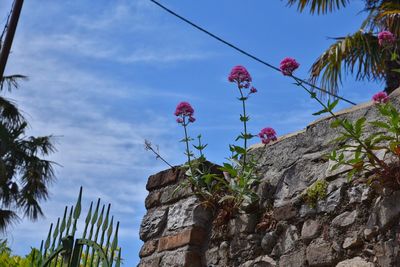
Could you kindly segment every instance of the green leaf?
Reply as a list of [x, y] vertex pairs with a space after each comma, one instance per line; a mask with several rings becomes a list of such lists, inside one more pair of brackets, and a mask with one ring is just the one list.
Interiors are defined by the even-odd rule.
[[396, 52], [392, 52], [391, 57], [391, 61], [396, 61], [398, 58], [398, 54]]
[[249, 116], [246, 116], [240, 115], [240, 121], [245, 122], [249, 121]]
[[355, 133], [359, 136], [361, 135], [362, 129], [365, 123], [366, 119], [365, 117], [362, 117], [358, 119], [355, 124]]
[[353, 169], [349, 171], [347, 175], [348, 179], [348, 181], [351, 181], [353, 177], [357, 172], [359, 170], [355, 169]]
[[331, 128], [336, 128], [341, 125], [341, 119], [336, 119], [331, 123], [330, 127], [331, 125]]
[[227, 200], [231, 200], [235, 199], [235, 197], [231, 195], [226, 195], [222, 197], [219, 201], [219, 203], [222, 203]]
[[373, 121], [369, 123], [371, 124], [371, 125], [379, 128], [390, 129], [391, 127], [390, 125], [384, 122], [378, 121]]
[[334, 102], [330, 103], [328, 101], [328, 111], [333, 111], [333, 110], [337, 105], [339, 103], [339, 99], [336, 99]]
[[391, 69], [392, 72], [395, 72], [400, 73], [400, 69]]
[[328, 112], [328, 109], [324, 108], [326, 109], [324, 109], [312, 114], [313, 115], [315, 116], [323, 114]]

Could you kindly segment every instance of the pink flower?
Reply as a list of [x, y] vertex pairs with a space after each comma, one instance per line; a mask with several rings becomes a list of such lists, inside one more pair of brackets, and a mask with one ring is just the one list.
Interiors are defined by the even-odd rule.
[[274, 129], [270, 127], [266, 127], [268, 128], [263, 128], [258, 135], [260, 137], [263, 144], [267, 144], [271, 142], [271, 141], [275, 141], [277, 140], [276, 133]]
[[183, 121], [183, 118], [177, 118], [176, 121], [178, 123], [183, 123], [184, 119]]
[[293, 71], [297, 69], [300, 65], [295, 59], [288, 57], [287, 57], [283, 59], [280, 64], [280, 69], [282, 73], [286, 76], [288, 76], [292, 75]]
[[233, 67], [229, 76], [228, 75], [228, 80], [231, 82], [236, 82], [242, 88], [247, 88], [249, 87], [252, 80], [252, 79], [249, 73], [246, 68], [240, 65]]
[[394, 34], [389, 31], [383, 31], [378, 34], [378, 41], [380, 46], [390, 46], [396, 42], [396, 38], [395, 38]]
[[196, 119], [194, 117], [190, 116], [189, 118], [189, 122], [193, 122], [191, 123], [195, 122]]
[[372, 98], [372, 99], [376, 104], [381, 103], [387, 103], [389, 100], [389, 98], [386, 92], [379, 92], [375, 94]]
[[180, 102], [177, 106], [174, 115], [177, 116], [187, 116], [191, 117], [193, 115], [194, 111], [194, 110], [191, 105], [187, 102]]
[[256, 93], [257, 91], [258, 90], [254, 87], [253, 86], [250, 90], [250, 93]]

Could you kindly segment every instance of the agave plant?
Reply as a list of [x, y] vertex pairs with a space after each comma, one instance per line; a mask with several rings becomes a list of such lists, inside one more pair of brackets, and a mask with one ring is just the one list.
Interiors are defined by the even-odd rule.
[[[397, 45], [394, 46], [395, 51], [390, 51], [383, 49], [379, 45], [377, 33], [386, 30], [394, 34], [398, 40], [400, 36], [400, 0], [364, 0], [365, 4], [363, 11], [368, 15], [361, 25], [358, 31], [344, 37], [334, 38], [335, 42], [324, 52], [317, 59], [313, 64], [310, 70], [310, 79], [312, 83], [317, 84], [331, 92], [336, 94], [341, 83], [343, 74], [349, 73], [354, 74], [357, 80], [385, 80], [386, 84], [385, 90], [388, 94], [400, 86], [400, 74], [398, 71], [400, 64], [392, 55], [399, 54], [399, 49]], [[325, 14], [348, 6], [353, 1], [347, 0], [286, 0], [290, 6], [296, 5], [300, 12], [308, 10], [313, 14]]]

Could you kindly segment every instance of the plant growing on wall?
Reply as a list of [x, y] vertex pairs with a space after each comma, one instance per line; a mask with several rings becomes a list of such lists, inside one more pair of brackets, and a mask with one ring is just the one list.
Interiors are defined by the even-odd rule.
[[[393, 187], [400, 188], [400, 117], [399, 113], [394, 106], [390, 103], [388, 95], [384, 92], [377, 93], [372, 97], [380, 116], [378, 120], [369, 122], [376, 130], [372, 134], [368, 134], [365, 130], [366, 123], [366, 118], [362, 117], [353, 122], [345, 118], [338, 117], [333, 111], [338, 103], [338, 100], [324, 104], [315, 94], [302, 84], [298, 79], [296, 84], [306, 90], [323, 108], [323, 109], [313, 114], [316, 115], [327, 113], [333, 117], [332, 128], [336, 128], [340, 130], [340, 136], [334, 140], [338, 144], [338, 148], [332, 151], [329, 156], [329, 159], [337, 163], [332, 166], [332, 171], [342, 166], [349, 166], [348, 173], [349, 180], [356, 174], [366, 173], [368, 177], [367, 183], [387, 187]], [[394, 47], [394, 35], [387, 31], [378, 34], [379, 45], [383, 51]], [[294, 59], [288, 60], [284, 59], [281, 64], [282, 74], [291, 76], [293, 71], [300, 65]], [[397, 59], [397, 55], [394, 49], [392, 55], [392, 59]]]
[[[258, 197], [253, 188], [259, 180], [255, 173], [255, 169], [257, 161], [253, 156], [249, 155], [248, 141], [256, 136], [250, 133], [247, 125], [250, 118], [246, 109], [246, 102], [250, 96], [256, 93], [257, 89], [251, 86], [252, 79], [247, 69], [242, 66], [235, 66], [232, 70], [228, 78], [231, 83], [234, 83], [238, 90], [238, 99], [241, 103], [242, 111], [239, 118], [244, 128], [237, 137], [235, 141], [243, 140], [243, 146], [236, 144], [231, 144], [229, 148], [231, 155], [228, 162], [224, 163], [219, 169], [219, 173], [212, 169], [212, 165], [207, 161], [203, 151], [207, 145], [202, 143], [201, 139], [201, 135], [197, 136], [196, 144], [192, 145], [194, 139], [189, 136], [188, 130], [188, 126], [195, 122], [193, 107], [187, 102], [182, 102], [178, 104], [174, 113], [177, 117], [176, 121], [183, 127], [184, 133], [184, 138], [180, 141], [185, 144], [185, 154], [188, 160], [183, 166], [186, 170], [187, 179], [178, 187], [178, 189], [190, 186], [193, 192], [201, 201], [203, 205], [214, 208], [218, 213], [216, 221], [224, 222], [242, 208], [256, 202]], [[264, 145], [277, 140], [275, 130], [269, 127], [264, 129], [258, 134]], [[191, 146], [199, 152], [197, 158], [191, 150]]]

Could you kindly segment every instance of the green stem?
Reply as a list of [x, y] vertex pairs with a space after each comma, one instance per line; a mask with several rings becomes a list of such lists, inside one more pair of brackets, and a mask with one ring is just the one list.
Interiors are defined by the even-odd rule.
[[182, 124], [184, 128], [185, 137], [186, 151], [186, 156], [187, 154], [189, 168], [191, 172], [191, 175], [193, 175], [191, 162], [189, 146], [189, 142], [187, 130], [187, 126], [186, 117], [183, 117], [183, 122]]
[[374, 159], [383, 169], [387, 170], [388, 166], [383, 161], [378, 158], [377, 157], [374, 152], [367, 147], [356, 135], [352, 130], [347, 128], [344, 124], [343, 121], [338, 118], [336, 114], [335, 114], [319, 99], [314, 95], [316, 94], [312, 92], [302, 84], [303, 83], [296, 78], [292, 76], [296, 81], [298, 85], [302, 87], [305, 90], [323, 107], [337, 120], [338, 120], [341, 126], [364, 148], [366, 152], [370, 154]]
[[202, 157], [203, 159], [204, 155], [203, 153], [202, 150], [203, 152], [201, 140], [200, 135], [198, 138], [198, 144], [200, 145], [198, 145], [200, 149], [199, 148], [200, 157]]
[[246, 110], [245, 101], [246, 101], [242, 91], [239, 85], [238, 86], [238, 87], [241, 97], [243, 113], [243, 117], [244, 135], [244, 151], [245, 149], [243, 156], [243, 167], [242, 169], [243, 171], [246, 165], [247, 147], [247, 123]]

